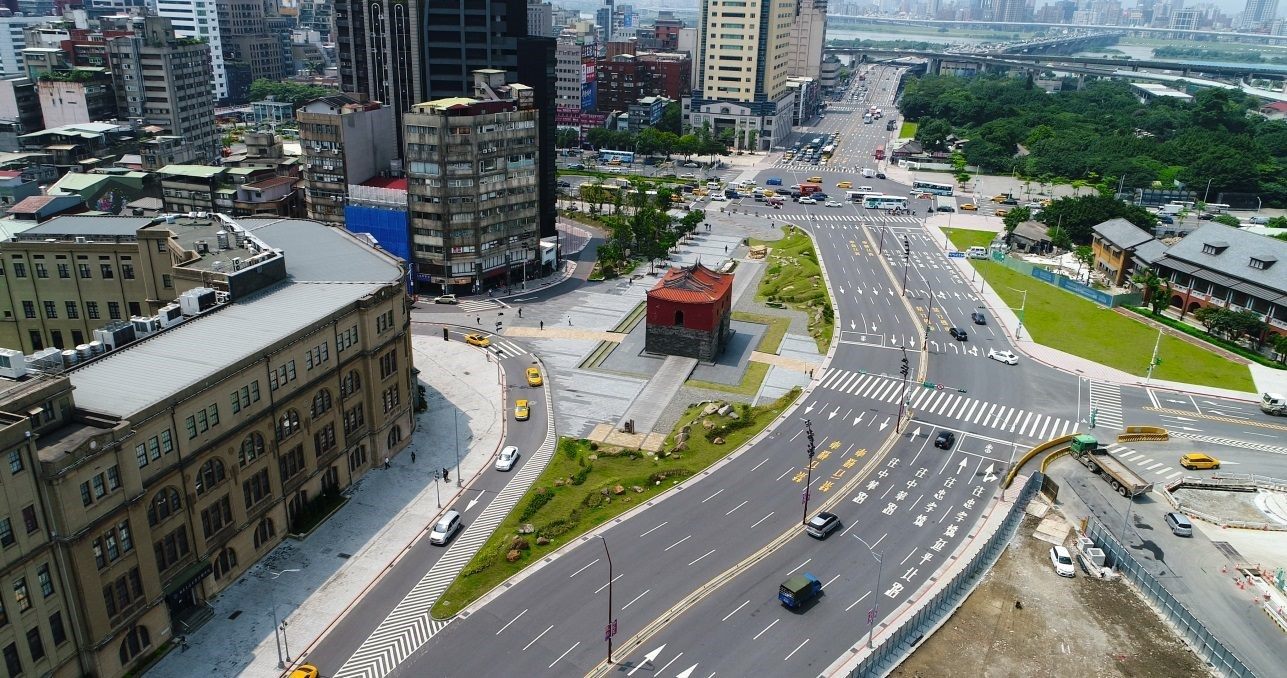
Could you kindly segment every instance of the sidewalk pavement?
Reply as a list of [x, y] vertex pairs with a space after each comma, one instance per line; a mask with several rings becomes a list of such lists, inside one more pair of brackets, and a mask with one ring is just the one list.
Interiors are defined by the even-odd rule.
[[[420, 414], [409, 446], [391, 460], [391, 470], [371, 469], [346, 492], [349, 502], [301, 542], [289, 538], [245, 572], [239, 580], [211, 600], [215, 618], [187, 637], [188, 650], [174, 649], [148, 672], [157, 676], [202, 675], [241, 675], [268, 676], [280, 674], [273, 630], [274, 605], [278, 621], [287, 622], [286, 641], [290, 658], [297, 660], [384, 573], [396, 563], [412, 542], [421, 537], [439, 515], [437, 491], [444, 507], [462, 491], [457, 487], [458, 473], [466, 486], [488, 466], [502, 439], [504, 430], [499, 367], [482, 350], [437, 338], [413, 336], [414, 363], [420, 371], [430, 409]], [[441, 483], [433, 479], [433, 469], [451, 468], [451, 482]], [[457, 423], [461, 458], [456, 467]]]
[[[1101, 382], [1166, 389], [1193, 394], [1202, 394], [1243, 401], [1257, 401], [1259, 396], [1253, 393], [1157, 379], [1150, 380], [1036, 343], [1027, 332], [1020, 328], [1018, 317], [976, 271], [966, 258], [949, 259], [972, 286], [976, 284], [985, 303], [990, 307], [993, 316], [1002, 326], [1017, 351], [1039, 362]], [[935, 214], [926, 220], [926, 230], [944, 252], [956, 250], [941, 229], [947, 225], [948, 215]], [[1257, 374], [1253, 368], [1253, 377]]]

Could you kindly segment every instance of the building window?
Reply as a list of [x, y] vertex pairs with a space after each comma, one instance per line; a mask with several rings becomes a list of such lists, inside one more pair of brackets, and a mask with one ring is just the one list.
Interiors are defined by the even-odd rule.
[[231, 573], [237, 567], [237, 557], [235, 551], [231, 548], [224, 548], [213, 562], [213, 575], [216, 580], [220, 579], [224, 576]]
[[308, 352], [306, 365], [308, 369], [312, 369], [316, 366], [319, 366], [329, 359], [328, 350], [328, 345], [324, 342]]
[[135, 278], [134, 269], [133, 264], [123, 263], [121, 265], [122, 278], [131, 280]]
[[100, 271], [102, 279], [112, 279], [114, 276], [112, 266], [110, 263], [100, 263]]
[[229, 497], [225, 495], [201, 512], [201, 520], [204, 537], [208, 540], [221, 529], [232, 524], [232, 517]]
[[276, 390], [280, 387], [295, 379], [296, 375], [295, 363], [293, 360], [274, 369], [270, 374], [270, 390]]
[[6, 547], [13, 545], [16, 540], [9, 517], [0, 518], [0, 546]]
[[22, 303], [24, 315], [25, 319], [34, 319], [37, 317], [34, 302], [25, 300]]
[[298, 431], [300, 427], [300, 419], [297, 411], [292, 409], [284, 413], [278, 420], [276, 424], [276, 439], [280, 441], [284, 440]]
[[349, 453], [349, 470], [352, 472], [364, 467], [368, 464], [368, 457], [365, 445], [359, 445]]
[[51, 637], [55, 646], [60, 645], [67, 640], [66, 631], [61, 616], [61, 612], [57, 611], [50, 615], [49, 620], [51, 631]]
[[332, 397], [328, 389], [321, 389], [315, 396], [312, 403], [311, 416], [315, 418], [327, 412], [332, 406]]
[[360, 375], [355, 369], [346, 374], [344, 378], [341, 380], [340, 389], [341, 398], [345, 398], [357, 392], [361, 385], [361, 379]]
[[48, 564], [42, 564], [37, 571], [38, 582], [43, 597], [48, 597], [54, 594], [54, 586], [52, 580], [51, 572]]
[[283, 454], [279, 459], [279, 469], [281, 481], [285, 483], [299, 473], [305, 470], [306, 465], [302, 445], [300, 445]]
[[59, 278], [66, 279], [70, 279], [70, 268], [69, 264], [64, 263], [56, 264], [57, 269]]
[[180, 562], [189, 552], [189, 544], [185, 526], [181, 526], [154, 543], [154, 550], [158, 571], [163, 572]]
[[263, 500], [271, 496], [271, 489], [269, 479], [268, 469], [265, 468], [256, 473], [247, 480], [243, 482], [243, 490], [245, 503], [245, 507], [248, 509]]
[[33, 269], [36, 277], [39, 278], [44, 279], [49, 277], [47, 269], [44, 263], [38, 262], [33, 263]]
[[384, 391], [382, 395], [383, 406], [383, 410], [386, 414], [400, 405], [400, 393], [397, 385], [395, 384]]
[[254, 537], [254, 548], [258, 550], [265, 545], [269, 544], [271, 539], [275, 536], [275, 527], [271, 519], [265, 518], [256, 526]]
[[30, 534], [38, 530], [39, 528], [36, 512], [34, 505], [29, 505], [22, 510], [22, 516], [27, 533]]
[[152, 501], [148, 503], [147, 510], [148, 522], [150, 526], [155, 526], [165, 521], [172, 516], [178, 515], [181, 507], [181, 495], [174, 487], [168, 487], [160, 490]]
[[79, 314], [78, 307], [76, 301], [66, 301], [65, 306], [68, 319], [79, 319]]
[[379, 362], [381, 379], [384, 379], [395, 373], [397, 369], [397, 364], [396, 349], [392, 349], [381, 357]]
[[334, 450], [337, 445], [334, 423], [328, 423], [319, 431], [314, 435], [315, 449], [316, 456], [319, 458], [325, 454]]
[[243, 440], [238, 453], [238, 461], [239, 467], [244, 467], [262, 455], [264, 451], [264, 441], [262, 436], [258, 433], [251, 433]]
[[344, 432], [346, 436], [350, 435], [361, 428], [365, 425], [363, 407], [359, 402], [357, 405], [344, 413], [343, 424], [344, 422]]
[[16, 474], [22, 471], [24, 467], [20, 451], [16, 449], [9, 451], [8, 458], [11, 474]]
[[146, 628], [140, 625], [135, 627], [128, 632], [121, 645], [119, 653], [120, 663], [124, 666], [142, 654], [146, 649], [150, 647], [150, 635]]
[[110, 320], [120, 320], [121, 318], [120, 302], [109, 301], [107, 303]]
[[89, 319], [99, 319], [100, 317], [98, 302], [92, 301], [86, 301], [86, 312]]
[[25, 263], [14, 261], [13, 266], [14, 276], [20, 278], [26, 278], [26, 268]]
[[38, 626], [27, 631], [27, 639], [31, 656], [33, 661], [37, 661], [41, 659], [46, 655], [44, 650], [39, 628]]
[[387, 311], [377, 316], [377, 333], [381, 333], [394, 327], [394, 318], [392, 309]]
[[14, 581], [13, 588], [15, 601], [20, 612], [24, 612], [30, 609], [33, 604], [29, 595], [25, 578], [20, 578]]
[[56, 306], [56, 302], [52, 301], [44, 301], [44, 307], [45, 317], [48, 319], [56, 319], [58, 316]]
[[87, 279], [91, 278], [91, 269], [88, 263], [78, 263], [78, 274], [81, 279]]
[[354, 325], [337, 336], [337, 352], [341, 352], [356, 344], [358, 336], [357, 331], [357, 326]]
[[22, 667], [16, 644], [11, 643], [5, 647], [3, 652], [7, 671], [10, 676], [19, 676], [22, 672]]
[[199, 496], [212, 489], [225, 480], [225, 470], [222, 461], [216, 458], [209, 460], [203, 464], [198, 473], [196, 480], [196, 493]]

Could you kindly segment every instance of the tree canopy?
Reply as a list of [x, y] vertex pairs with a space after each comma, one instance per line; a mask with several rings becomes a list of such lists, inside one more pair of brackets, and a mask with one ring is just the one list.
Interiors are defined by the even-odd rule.
[[1157, 222], [1156, 216], [1143, 207], [1128, 204], [1109, 195], [1097, 194], [1058, 198], [1040, 212], [1040, 221], [1049, 227], [1052, 243], [1059, 247], [1070, 249], [1075, 245], [1085, 245], [1091, 242], [1093, 225], [1116, 218], [1122, 218], [1147, 231], [1152, 231]]
[[1082, 90], [1049, 94], [1024, 79], [994, 76], [967, 79], [948, 76], [927, 76], [908, 80], [900, 104], [905, 117], [922, 123], [917, 138], [933, 147], [949, 133], [968, 140], [963, 149], [967, 160], [986, 171], [1110, 183], [1115, 190], [1119, 181], [1127, 188], [1159, 186], [1172, 189], [1177, 181], [1202, 195], [1209, 191], [1212, 201], [1223, 192], [1257, 194], [1266, 205], [1287, 205], [1287, 122], [1247, 114], [1258, 104], [1237, 91], [1210, 88], [1198, 91], [1191, 103], [1159, 99], [1142, 105], [1124, 81], [1089, 81]]
[[249, 91], [251, 101], [262, 101], [271, 96], [277, 101], [290, 103], [297, 106], [313, 99], [339, 93], [339, 90], [316, 85], [310, 85], [284, 81], [277, 81], [261, 78], [252, 82]]

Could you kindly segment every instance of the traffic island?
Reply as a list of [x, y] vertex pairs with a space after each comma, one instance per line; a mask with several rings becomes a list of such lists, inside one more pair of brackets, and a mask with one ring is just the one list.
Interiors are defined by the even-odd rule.
[[696, 475], [730, 454], [769, 425], [799, 396], [798, 389], [767, 405], [757, 406], [719, 406], [709, 412], [712, 402], [691, 405], [658, 453], [650, 453], [581, 439], [563, 438], [542, 474], [433, 606], [431, 615], [439, 620], [452, 617], [482, 596], [584, 534], [638, 506], [652, 500], [688, 477]]
[[791, 224], [783, 226], [784, 237], [775, 241], [747, 240], [751, 247], [772, 246], [772, 252], [766, 252], [768, 267], [756, 291], [756, 300], [772, 308], [788, 308], [804, 312], [808, 319], [808, 331], [816, 342], [820, 355], [827, 352], [834, 329], [834, 312], [812, 241], [807, 233]]

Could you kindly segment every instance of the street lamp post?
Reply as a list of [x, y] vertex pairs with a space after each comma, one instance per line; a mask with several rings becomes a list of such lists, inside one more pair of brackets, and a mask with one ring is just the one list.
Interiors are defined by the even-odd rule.
[[616, 622], [613, 616], [612, 592], [613, 584], [612, 563], [609, 550], [606, 543], [606, 539], [603, 535], [599, 535], [604, 548], [608, 566], [608, 622], [605, 628], [605, 639], [608, 645], [607, 654], [607, 663], [612, 665], [612, 638], [616, 632]]
[[808, 443], [807, 454], [808, 461], [806, 465], [807, 469], [807, 475], [806, 486], [803, 492], [802, 497], [803, 511], [802, 524], [807, 524], [808, 518], [808, 503], [811, 485], [811, 478], [812, 462], [815, 452], [815, 440], [811, 425], [811, 420], [804, 418], [805, 429]]
[[455, 432], [455, 444], [456, 474], [458, 487], [461, 487], [460, 454], [460, 445], [458, 419], [459, 410], [453, 410], [453, 421]]
[[910, 243], [907, 236], [905, 234], [903, 244], [905, 257], [903, 281], [902, 282], [902, 295], [906, 297], [907, 285], [907, 276], [910, 259]]
[[1207, 199], [1209, 195], [1209, 192], [1213, 179], [1212, 177], [1208, 182], [1204, 191], [1204, 195], [1203, 200], [1204, 206], [1207, 202]]
[[[274, 624], [274, 631], [278, 657], [278, 669], [285, 669], [291, 660], [289, 651], [288, 640], [286, 644], [286, 652], [283, 660], [282, 647], [286, 627], [285, 620], [278, 621], [277, 612], [277, 606], [275, 600], [275, 587], [270, 581], [270, 604], [272, 609], [271, 614]], [[270, 569], [268, 570], [272, 575], [272, 581], [276, 581], [278, 577], [288, 572], [299, 572], [298, 567], [274, 572]]]
[[899, 410], [896, 422], [896, 432], [901, 430], [903, 416], [908, 399], [907, 397], [908, 379], [910, 368], [909, 360], [907, 356], [906, 347], [903, 346], [900, 371], [902, 378], [902, 388], [899, 400]]
[[1018, 291], [1022, 293], [1023, 297], [1020, 308], [1018, 310], [1019, 325], [1016, 329], [1015, 339], [1017, 342], [1020, 338], [1024, 319], [1024, 314], [1026, 306], [1026, 298], [1028, 291], [1027, 289], [1020, 290], [1016, 288], [1008, 288], [1014, 291]]
[[873, 649], [874, 623], [879, 613], [878, 597], [880, 590], [880, 584], [883, 565], [883, 558], [882, 554], [877, 553], [873, 546], [859, 536], [855, 534], [855, 538], [867, 548], [878, 564], [878, 571], [876, 581], [876, 585], [873, 591], [874, 600], [871, 608], [868, 612], [869, 632], [868, 645], [868, 649]]

